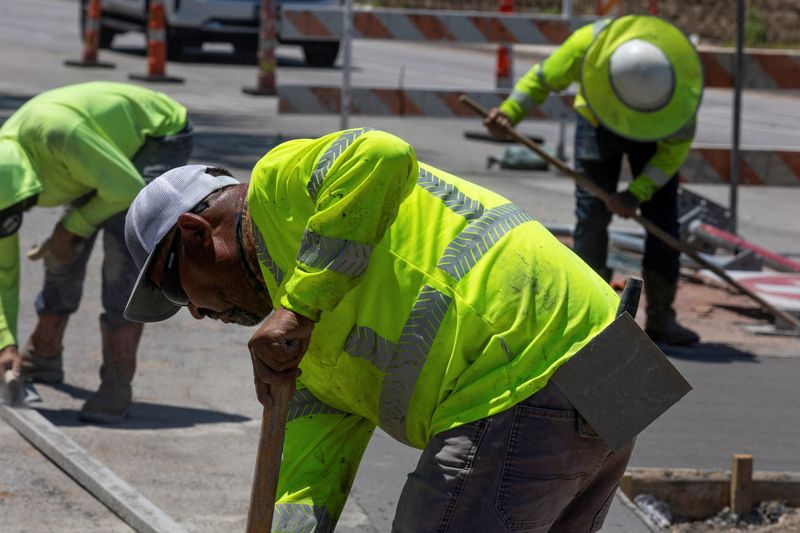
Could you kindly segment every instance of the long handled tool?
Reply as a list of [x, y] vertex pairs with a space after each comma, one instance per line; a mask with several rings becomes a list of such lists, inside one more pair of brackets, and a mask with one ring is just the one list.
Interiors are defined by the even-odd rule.
[[[646, 231], [653, 235], [674, 249], [685, 254], [697, 263], [711, 271], [743, 294], [751, 298], [772, 315], [783, 320], [794, 329], [800, 330], [800, 321], [791, 315], [769, 303], [763, 298], [738, 282], [722, 269], [704, 259], [692, 249], [642, 216], [636, 214], [630, 217], [644, 227]], [[513, 128], [509, 127], [506, 132], [518, 142], [532, 150], [545, 160], [554, 165], [559, 171], [575, 180], [580, 186], [608, 204], [610, 200], [610, 195], [583, 175], [577, 172], [561, 161], [549, 154], [533, 141], [518, 132]], [[488, 111], [470, 97], [462, 94], [460, 102], [470, 108], [478, 114], [484, 117], [488, 116]]]
[[247, 533], [269, 533], [271, 529], [283, 444], [284, 436], [289, 404], [293, 391], [293, 386], [289, 384], [270, 385], [270, 394], [272, 398], [272, 409], [263, 409], [260, 441], [259, 442], [247, 524]]

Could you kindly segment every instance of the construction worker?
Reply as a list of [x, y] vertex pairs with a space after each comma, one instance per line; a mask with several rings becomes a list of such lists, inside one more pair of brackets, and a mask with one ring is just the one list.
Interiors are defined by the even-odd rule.
[[264, 156], [253, 170], [249, 185], [240, 183], [223, 170], [196, 164], [171, 170], [147, 185], [132, 203], [127, 216], [126, 241], [141, 272], [124, 314], [128, 319], [147, 322], [167, 319], [185, 305], [197, 320], [205, 317], [252, 326], [269, 317], [250, 340], [257, 396], [266, 407], [271, 405], [270, 384], [292, 382], [303, 369], [289, 408], [273, 531], [333, 531], [362, 456], [376, 425], [399, 441], [423, 450], [418, 467], [408, 479], [397, 508], [393, 531], [503, 531], [520, 527], [557, 531], [593, 531], [600, 528], [633, 446], [631, 439], [613, 453], [550, 380], [555, 371], [614, 320], [619, 300], [609, 285], [524, 211], [501, 196], [416, 160], [412, 146], [388, 133], [362, 128], [283, 143]]
[[[612, 213], [629, 218], [639, 207], [643, 216], [674, 237], [679, 238], [677, 207], [678, 171], [688, 155], [695, 132], [695, 116], [701, 99], [703, 87], [701, 65], [694, 47], [681, 31], [664, 20], [650, 16], [625, 16], [614, 20], [602, 20], [578, 29], [558, 49], [519, 80], [508, 98], [485, 119], [485, 124], [494, 135], [503, 136], [506, 127], [520, 122], [531, 108], [543, 102], [549, 93], [566, 89], [572, 82], [580, 85], [573, 105], [577, 113], [575, 157], [578, 168], [591, 180], [613, 196], [608, 205], [577, 185], [576, 190], [576, 224], [573, 237], [575, 252], [605, 279], [610, 281], [612, 272], [606, 265], [609, 225]], [[643, 274], [647, 303], [646, 331], [653, 340], [671, 344], [692, 344], [699, 340], [697, 334], [677, 322], [673, 305], [679, 278], [679, 252], [648, 233], [643, 261]], [[627, 156], [633, 178], [626, 190], [617, 192], [623, 154]]]
[[[0, 127], [0, 350], [2, 366], [29, 380], [50, 383], [63, 382], [62, 343], [69, 316], [78, 309], [88, 260], [99, 229], [104, 233], [103, 287], [102, 298], [104, 312], [100, 317], [103, 361], [100, 387], [83, 405], [79, 418], [89, 422], [112, 423], [125, 419], [131, 400], [131, 386], [142, 325], [123, 319], [124, 306], [136, 277], [136, 268], [124, 243], [124, 218], [127, 207], [146, 182], [174, 166], [187, 163], [192, 147], [192, 134], [185, 107], [163, 94], [125, 83], [91, 82], [46, 91], [25, 103]], [[24, 212], [34, 206], [50, 207], [65, 205], [64, 214], [38, 255], [44, 257], [44, 285], [35, 302], [38, 320], [28, 341], [18, 353], [16, 332], [19, 300], [19, 251], [18, 232]]]

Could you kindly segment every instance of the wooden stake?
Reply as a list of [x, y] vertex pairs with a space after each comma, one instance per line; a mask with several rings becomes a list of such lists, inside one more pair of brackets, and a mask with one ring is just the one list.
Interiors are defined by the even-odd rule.
[[740, 516], [749, 514], [752, 509], [753, 502], [752, 495], [752, 478], [753, 456], [748, 454], [735, 454], [733, 457], [731, 482], [730, 487], [731, 511]]

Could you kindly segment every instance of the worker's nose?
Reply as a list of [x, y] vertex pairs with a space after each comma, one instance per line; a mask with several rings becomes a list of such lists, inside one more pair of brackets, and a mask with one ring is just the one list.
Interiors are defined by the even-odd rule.
[[198, 307], [191, 303], [190, 302], [187, 306], [190, 312], [194, 319], [201, 320], [206, 316], [200, 312], [198, 308]]

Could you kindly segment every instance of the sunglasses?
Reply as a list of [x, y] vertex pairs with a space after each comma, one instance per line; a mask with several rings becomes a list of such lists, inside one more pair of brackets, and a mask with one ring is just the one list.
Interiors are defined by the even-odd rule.
[[190, 300], [183, 289], [180, 281], [179, 268], [179, 254], [180, 239], [181, 231], [177, 230], [173, 239], [167, 258], [161, 280], [161, 291], [164, 297], [172, 303], [179, 306], [187, 306]]
[[[183, 288], [180, 280], [179, 267], [179, 253], [181, 233], [179, 229], [177, 229], [170, 247], [165, 264], [161, 279], [161, 291], [164, 297], [173, 304], [180, 306], [186, 306], [191, 302]], [[208, 203], [201, 202], [188, 212], [195, 213], [199, 213], [209, 207]]]

